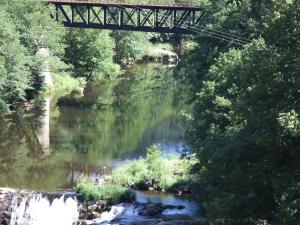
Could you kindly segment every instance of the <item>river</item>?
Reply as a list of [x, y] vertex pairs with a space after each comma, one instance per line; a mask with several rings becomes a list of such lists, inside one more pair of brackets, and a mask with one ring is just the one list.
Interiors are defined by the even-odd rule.
[[[94, 177], [110, 174], [112, 169], [144, 156], [147, 148], [153, 145], [159, 145], [163, 151], [164, 157], [180, 155], [188, 150], [184, 139], [185, 125], [180, 116], [180, 112], [185, 109], [185, 105], [187, 93], [185, 85], [178, 79], [175, 72], [176, 68], [171, 68], [158, 64], [138, 64], [126, 70], [123, 75], [116, 79], [94, 80], [87, 83], [83, 93], [73, 92], [67, 94], [59, 92], [47, 97], [40, 96], [27, 104], [28, 112], [21, 111], [1, 122], [0, 139], [0, 187], [48, 191], [68, 190], [73, 188], [77, 178], [83, 175]], [[196, 215], [200, 212], [196, 203], [187, 199], [177, 198], [170, 194], [165, 194], [137, 192], [137, 202], [158, 202], [165, 204], [184, 205], [185, 209], [182, 214]], [[130, 221], [136, 219], [136, 215], [130, 211], [130, 207], [126, 207], [127, 213], [123, 214], [123, 221]], [[165, 213], [174, 214], [181, 213], [175, 210]]]
[[180, 111], [184, 109], [185, 93], [183, 85], [175, 78], [174, 69], [155, 64], [136, 65], [128, 69], [126, 73], [116, 80], [92, 81], [87, 84], [83, 96], [72, 93], [67, 96], [57, 93], [47, 98], [39, 98], [29, 104], [30, 113], [24, 113], [20, 112], [0, 124], [0, 186], [18, 188], [27, 188], [41, 190], [54, 191], [60, 189], [72, 188], [76, 178], [82, 174], [93, 176], [98, 176], [110, 173], [111, 169], [145, 155], [146, 148], [154, 144], [161, 146], [165, 155], [180, 155], [187, 147], [184, 140], [184, 125], [179, 116]]

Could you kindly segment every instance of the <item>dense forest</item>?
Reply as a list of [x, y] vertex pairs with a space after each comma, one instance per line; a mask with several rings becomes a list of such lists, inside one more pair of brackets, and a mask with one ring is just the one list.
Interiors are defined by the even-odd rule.
[[246, 37], [252, 40], [249, 44], [241, 46], [200, 35], [196, 38], [199, 46], [187, 61], [193, 64], [192, 70], [188, 71], [194, 91], [191, 128], [188, 135], [193, 148], [196, 152], [200, 162], [195, 170], [200, 175], [201, 191], [202, 198], [208, 217], [213, 224], [262, 224], [295, 225], [300, 223], [300, 173], [299, 169], [300, 155], [300, 95], [299, 91], [300, 85], [300, 1], [268, 0], [261, 0], [223, 1], [211, 0], [206, 23], [210, 29], [225, 31], [240, 37]]
[[196, 29], [194, 36], [166, 35], [114, 31], [65, 29], [50, 18], [50, 8], [43, 3], [36, 1], [10, 0], [0, 5], [0, 120], [24, 108], [26, 101], [44, 88], [41, 72], [43, 59], [37, 53], [40, 48], [48, 48], [50, 52], [49, 63], [55, 79], [63, 83], [78, 79], [93, 80], [112, 80], [123, 72], [120, 63], [129, 58], [135, 61], [143, 59], [151, 45], [168, 42], [177, 47], [183, 48], [182, 61], [176, 69], [176, 74], [189, 88], [188, 110], [183, 114], [189, 126], [186, 136], [198, 160], [191, 172], [197, 176], [198, 182], [195, 188], [209, 224], [244, 225], [299, 225], [300, 215], [300, 0], [221, 0], [193, 1], [206, 6], [206, 13], [201, 26]]

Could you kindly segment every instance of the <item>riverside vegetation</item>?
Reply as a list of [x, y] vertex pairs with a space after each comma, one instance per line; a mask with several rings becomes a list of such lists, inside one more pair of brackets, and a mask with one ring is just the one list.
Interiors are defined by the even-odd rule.
[[105, 181], [98, 183], [88, 178], [81, 178], [76, 186], [76, 191], [82, 201], [95, 201], [104, 200], [108, 202], [108, 204], [117, 204], [123, 202], [131, 202], [135, 200], [135, 194], [134, 189], [140, 190], [161, 191], [168, 191], [180, 194], [191, 194], [192, 190], [192, 184], [196, 184], [196, 179], [195, 175], [190, 175], [190, 169], [197, 163], [196, 159], [192, 159], [188, 160], [180, 157], [162, 158], [162, 150], [157, 146], [153, 146], [147, 149], [147, 155], [145, 159], [139, 159], [132, 162], [125, 166], [114, 169], [111, 176], [105, 178]]
[[196, 181], [196, 176], [190, 174], [190, 170], [197, 161], [196, 159], [188, 159], [177, 157], [162, 158], [162, 150], [157, 146], [153, 146], [147, 149], [147, 155], [145, 159], [136, 160], [128, 165], [115, 169], [112, 173], [111, 182], [118, 185], [127, 186], [142, 190], [153, 190], [168, 191], [176, 193], [182, 193], [182, 189], [186, 193], [190, 193], [193, 185]]
[[[75, 189], [79, 198], [82, 203], [82, 208], [80, 214], [80, 219], [89, 220], [99, 218], [101, 214], [110, 209], [114, 205], [127, 203], [131, 203], [138, 212], [138, 216], [154, 216], [157, 220], [165, 210], [181, 210], [186, 207], [182, 205], [177, 205], [154, 203], [150, 200], [146, 203], [136, 202], [136, 190], [157, 192], [160, 191], [164, 192], [166, 191], [173, 192], [179, 195], [183, 194], [188, 195], [192, 195], [192, 184], [196, 184], [197, 181], [195, 176], [190, 175], [190, 169], [196, 164], [196, 159], [189, 160], [178, 157], [166, 158], [162, 158], [162, 150], [157, 146], [148, 147], [146, 158], [135, 160], [127, 165], [117, 168], [112, 171], [112, 175], [102, 180], [85, 177], [79, 179]], [[186, 216], [170, 218], [167, 224], [181, 223], [190, 224], [199, 224], [204, 222], [198, 218], [185, 215]]]
[[252, 225], [262, 224], [279, 225], [298, 225], [300, 220], [300, 94], [300, 1], [270, 0], [255, 0], [225, 1], [211, 0], [205, 22], [210, 29], [224, 31], [239, 36], [248, 38], [247, 43], [239, 45], [234, 41], [228, 42], [223, 40], [210, 38], [200, 34], [196, 39], [199, 45], [186, 61], [189, 66], [189, 70], [182, 70], [183, 75], [191, 85], [191, 98], [192, 105], [187, 117], [191, 124], [187, 135], [190, 144], [197, 155], [199, 162], [195, 169], [199, 177], [201, 194], [201, 198], [208, 220], [211, 224]]

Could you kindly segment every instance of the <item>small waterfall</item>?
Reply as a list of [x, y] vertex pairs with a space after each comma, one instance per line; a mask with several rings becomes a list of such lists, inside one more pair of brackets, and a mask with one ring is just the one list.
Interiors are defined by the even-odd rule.
[[64, 196], [54, 199], [52, 203], [50, 203], [47, 197], [44, 197], [40, 194], [35, 194], [28, 197], [24, 197], [20, 199], [21, 197], [15, 196], [12, 202], [11, 208], [12, 212], [10, 225], [73, 225], [77, 220], [79, 216], [79, 212], [78, 208], [77, 201], [72, 198], [68, 198], [65, 200]]
[[116, 206], [112, 206], [111, 210], [108, 212], [103, 212], [101, 215], [101, 217], [92, 221], [87, 222], [87, 224], [107, 224], [118, 217], [119, 216], [123, 213], [124, 213], [125, 209], [124, 205], [122, 204]]

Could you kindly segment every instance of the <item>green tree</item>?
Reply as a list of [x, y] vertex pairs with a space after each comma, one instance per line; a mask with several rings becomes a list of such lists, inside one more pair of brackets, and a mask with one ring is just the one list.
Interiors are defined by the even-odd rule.
[[65, 66], [61, 59], [64, 51], [64, 46], [62, 43], [64, 33], [61, 27], [49, 17], [50, 11], [46, 5], [42, 2], [30, 0], [30, 1], [13, 0], [11, 1], [3, 1], [0, 7], [1, 13], [1, 39], [0, 46], [1, 50], [0, 63], [1, 72], [0, 77], [0, 101], [1, 106], [0, 114], [6, 114], [20, 107], [20, 103], [24, 101], [26, 97], [26, 91], [40, 88], [43, 84], [43, 77], [41, 77], [42, 63], [42, 59], [37, 54], [38, 49], [42, 47], [48, 48], [51, 54], [49, 61], [52, 72], [63, 70]]
[[16, 29], [20, 34], [20, 43], [26, 48], [27, 54], [30, 59], [28, 66], [31, 71], [31, 82], [35, 89], [40, 88], [43, 84], [43, 78], [41, 73], [43, 62], [45, 59], [36, 54], [40, 48], [47, 48], [50, 54], [48, 60], [52, 73], [62, 73], [67, 67], [62, 60], [65, 46], [64, 43], [64, 39], [65, 33], [63, 28], [49, 16], [51, 12], [51, 8], [41, 1], [29, 0], [28, 1], [16, 0], [8, 1], [6, 0], [3, 6], [14, 23]]
[[35, 55], [39, 47], [46, 47], [50, 49], [53, 55], [59, 54], [60, 55], [64, 53], [64, 49], [63, 40], [65, 34], [64, 29], [60, 26], [49, 16], [51, 12], [51, 8], [44, 3], [39, 1], [31, 0], [26, 1], [18, 0], [12, 0], [8, 1], [6, 0], [3, 6], [8, 13], [10, 18], [13, 20], [16, 28], [21, 35], [20, 37], [22, 45], [26, 48], [30, 55], [35, 56]]
[[115, 52], [116, 50], [116, 58], [117, 62], [131, 58], [134, 60], [141, 60], [142, 58], [145, 54], [150, 44], [149, 40], [149, 36], [148, 33], [136, 32], [115, 31], [113, 34], [116, 44]]
[[2, 114], [9, 113], [17, 107], [16, 103], [24, 100], [25, 92], [26, 89], [29, 88], [29, 77], [30, 73], [26, 65], [28, 63], [28, 59], [26, 55], [26, 50], [21, 44], [19, 40], [20, 36], [18, 32], [16, 31], [13, 22], [9, 18], [8, 14], [0, 7], [0, 115]]
[[108, 31], [91, 30], [83, 29], [70, 29], [66, 37], [66, 41], [67, 45], [65, 56], [65, 62], [70, 63], [74, 66], [74, 75], [77, 76], [90, 78], [100, 76], [113, 76], [118, 73], [119, 69], [118, 65], [115, 64], [113, 60], [115, 54], [114, 50], [115, 44]]
[[[188, 73], [187, 77], [187, 81], [191, 83], [193, 88], [193, 93], [195, 93], [202, 85], [201, 81], [204, 79], [211, 65], [215, 64], [215, 60], [223, 53], [227, 52], [230, 48], [241, 48], [242, 46], [238, 45], [236, 40], [225, 38], [223, 33], [219, 33], [222, 32], [229, 33], [236, 36], [250, 39], [257, 38], [263, 33], [261, 32], [267, 12], [271, 10], [272, 4], [270, 0], [262, 0], [258, 1], [254, 0], [237, 0], [229, 1], [209, 0], [208, 2], [202, 1], [205, 6], [205, 15], [202, 20], [201, 26], [195, 28], [198, 30], [198, 34], [196, 35], [195, 40], [198, 44], [198, 48], [191, 54], [183, 60], [186, 65], [188, 65], [183, 67], [182, 75]], [[186, 71], [186, 67], [190, 68]]]
[[[266, 39], [260, 38], [245, 46], [241, 49], [231, 49], [209, 64], [207, 72], [203, 72], [203, 79], [196, 97], [193, 125], [189, 136], [194, 149], [197, 153], [200, 161], [199, 168], [203, 193], [203, 203], [210, 221], [216, 224], [264, 224], [284, 224], [294, 225], [298, 224], [300, 216], [299, 212], [300, 174], [299, 162], [300, 156], [299, 114], [300, 110], [299, 99], [300, 73], [299, 60], [300, 45], [297, 38], [300, 34], [299, 27], [300, 3], [295, 1], [285, 2], [279, 1], [272, 5], [272, 10], [261, 9], [266, 14], [258, 16], [265, 21], [254, 27], [262, 27], [261, 34]], [[241, 6], [253, 8], [263, 6], [252, 2], [248, 5], [244, 1], [240, 1]]]

